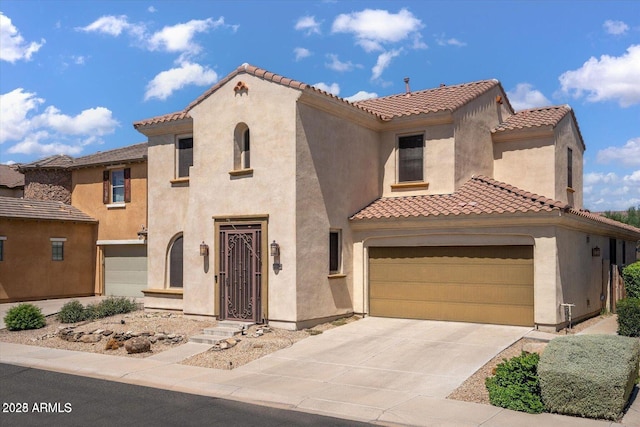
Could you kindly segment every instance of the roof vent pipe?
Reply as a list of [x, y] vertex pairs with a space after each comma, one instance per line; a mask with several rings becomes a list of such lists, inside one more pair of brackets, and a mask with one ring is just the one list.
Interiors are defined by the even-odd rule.
[[404, 80], [406, 92], [407, 95], [410, 95], [411, 93], [411, 91], [409, 83], [410, 79], [409, 77], [405, 77]]

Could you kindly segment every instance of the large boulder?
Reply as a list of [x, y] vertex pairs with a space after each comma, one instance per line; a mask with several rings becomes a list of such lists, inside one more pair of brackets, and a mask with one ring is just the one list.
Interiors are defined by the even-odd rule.
[[135, 337], [126, 341], [125, 348], [129, 354], [142, 353], [151, 351], [151, 343], [149, 339], [145, 337]]

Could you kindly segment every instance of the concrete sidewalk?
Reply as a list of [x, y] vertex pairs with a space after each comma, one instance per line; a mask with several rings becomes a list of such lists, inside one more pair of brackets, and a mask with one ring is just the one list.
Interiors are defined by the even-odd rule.
[[[62, 350], [5, 343], [0, 343], [0, 362], [159, 388], [182, 392], [241, 401], [385, 425], [509, 427], [514, 426], [586, 426], [640, 426], [640, 398], [636, 401], [623, 419], [622, 424], [548, 414], [531, 415], [486, 405], [450, 400], [443, 397], [444, 391], [432, 390], [422, 378], [415, 378], [415, 374], [407, 375], [402, 363], [419, 361], [406, 361], [400, 348], [402, 337], [392, 339], [385, 350], [365, 348], [354, 340], [362, 334], [362, 324], [373, 331], [384, 323], [380, 319], [367, 318], [355, 323], [360, 324], [357, 329], [346, 325], [306, 339], [290, 347], [241, 367], [228, 371], [181, 365], [178, 361], [210, 348], [202, 344], [188, 344], [142, 359]], [[429, 329], [436, 333], [441, 329], [431, 323], [411, 323], [411, 327], [421, 328], [425, 335]], [[381, 368], [385, 358], [390, 358], [395, 354], [399, 364], [396, 370]], [[408, 336], [410, 332], [400, 328], [398, 334]], [[359, 356], [365, 363], [354, 364]], [[458, 335], [467, 329], [459, 326]], [[403, 345], [417, 345], [413, 340]], [[344, 352], [351, 347], [352, 356]]]

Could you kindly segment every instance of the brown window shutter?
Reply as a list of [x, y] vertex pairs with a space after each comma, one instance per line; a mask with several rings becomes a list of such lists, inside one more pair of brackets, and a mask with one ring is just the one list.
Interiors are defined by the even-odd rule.
[[103, 203], [107, 205], [110, 201], [110, 172], [108, 171], [103, 171]]
[[124, 201], [126, 202], [130, 202], [131, 200], [131, 176], [130, 178], [131, 173], [131, 169], [129, 168], [125, 168], [124, 171]]

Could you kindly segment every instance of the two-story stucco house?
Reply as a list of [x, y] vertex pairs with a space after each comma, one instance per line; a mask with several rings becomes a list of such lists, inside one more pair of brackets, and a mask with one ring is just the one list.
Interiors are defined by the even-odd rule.
[[146, 228], [147, 216], [147, 143], [142, 143], [76, 158], [64, 155], [57, 155], [19, 166], [25, 180], [25, 199], [18, 201], [2, 200], [0, 212], [0, 301], [8, 301], [92, 295], [108, 295], [142, 297], [147, 284]]
[[514, 112], [499, 81], [489, 80], [419, 91], [410, 91], [392, 96], [351, 103], [303, 83], [245, 64], [228, 75], [182, 111], [133, 123], [135, 128], [148, 137], [148, 287], [145, 291], [145, 307], [252, 322], [267, 321], [278, 327], [300, 328], [354, 312], [378, 316], [482, 322], [560, 328], [566, 321], [564, 304], [573, 304], [574, 319], [599, 313], [608, 296], [608, 265], [632, 262], [640, 230], [582, 211], [582, 155], [585, 148], [573, 111], [567, 105]]

